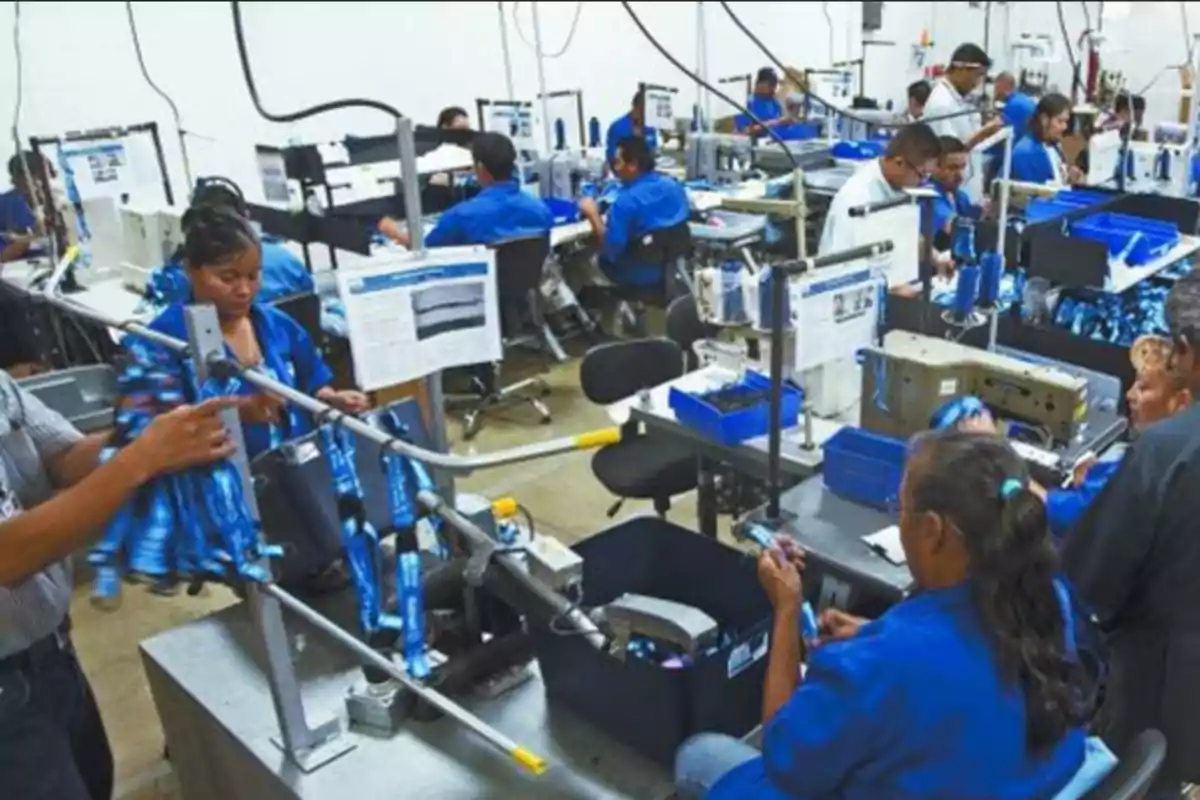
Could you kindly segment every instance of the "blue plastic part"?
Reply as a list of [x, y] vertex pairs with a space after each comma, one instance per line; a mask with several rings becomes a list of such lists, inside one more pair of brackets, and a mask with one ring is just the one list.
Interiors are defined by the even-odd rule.
[[853, 427], [844, 427], [824, 444], [824, 481], [827, 488], [839, 497], [882, 510], [888, 510], [897, 500], [907, 454], [906, 444], [901, 440]]
[[580, 217], [578, 206], [573, 200], [566, 200], [559, 198], [552, 197], [541, 199], [552, 214], [555, 225], [560, 225], [567, 224], [579, 221]]
[[[699, 395], [688, 393], [672, 387], [669, 396], [669, 404], [680, 423], [697, 431], [707, 438], [724, 445], [734, 445], [767, 433], [769, 429], [769, 401], [770, 379], [758, 373], [749, 370], [742, 379], [714, 391]], [[715, 394], [729, 392], [762, 393], [762, 402], [731, 412], [721, 412], [709, 402]], [[799, 389], [785, 384], [782, 388], [781, 426], [786, 428], [796, 425], [802, 401], [803, 394]]]
[[980, 305], [989, 307], [995, 305], [999, 299], [1002, 270], [1002, 263], [1000, 255], [994, 251], [989, 251], [982, 254], [979, 261], [980, 275], [979, 281], [978, 300]]
[[1180, 235], [1176, 226], [1168, 222], [1146, 219], [1117, 213], [1103, 212], [1086, 217], [1071, 224], [1071, 235], [1106, 243], [1111, 257], [1122, 257], [1127, 264], [1135, 266], [1143, 264], [1166, 253], [1179, 243]]
[[818, 640], [820, 636], [818, 622], [812, 605], [806, 600], [802, 605], [801, 609], [802, 635], [803, 639], [810, 642]]
[[953, 308], [955, 319], [960, 322], [968, 318], [973, 311], [979, 287], [980, 277], [980, 267], [973, 265], [964, 265], [957, 268], [958, 280], [955, 291], [955, 295]]
[[830, 151], [834, 158], [852, 160], [867, 160], [883, 155], [887, 143], [875, 140], [862, 140], [860, 141], [840, 141], [834, 144]]

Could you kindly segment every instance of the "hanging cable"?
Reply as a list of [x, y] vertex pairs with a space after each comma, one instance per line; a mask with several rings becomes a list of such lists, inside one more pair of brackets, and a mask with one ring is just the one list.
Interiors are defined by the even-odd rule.
[[13, 50], [15, 58], [15, 104], [11, 132], [16, 155], [22, 152], [22, 145], [19, 134], [19, 124], [23, 95], [23, 62], [20, 38], [20, 8], [21, 4], [19, 0], [14, 0], [13, 7]]
[[267, 120], [278, 123], [292, 123], [325, 112], [350, 108], [367, 108], [380, 111], [396, 119], [403, 116], [397, 109], [383, 102], [360, 98], [354, 98], [324, 103], [296, 112], [285, 114], [274, 114], [266, 110], [263, 106], [253, 79], [244, 36], [239, 0], [231, 0], [231, 9], [241, 68], [248, 91], [257, 112]]
[[768, 125], [747, 108], [730, 97], [714, 86], [708, 83], [678, 60], [651, 34], [626, 0], [622, 0], [621, 4], [642, 34], [659, 53], [691, 80], [703, 87], [708, 91], [731, 105], [737, 110], [747, 116], [753, 124], [757, 125], [778, 144], [791, 163], [794, 169], [799, 169], [799, 163], [782, 138]]
[[576, 5], [573, 19], [565, 40], [560, 49], [553, 53], [539, 52], [536, 43], [530, 41], [522, 29], [518, 13], [521, 3], [515, 1], [512, 11], [514, 27], [520, 39], [536, 53], [546, 59], [556, 59], [564, 55], [569, 48], [575, 36], [580, 20], [583, 2], [579, 1]]
[[179, 140], [185, 175], [187, 190], [190, 194], [193, 184], [193, 176], [186, 146], [184, 140], [184, 132], [178, 107], [171, 97], [155, 83], [150, 74], [146, 65], [134, 14], [132, 0], [126, 0], [126, 8], [131, 38], [133, 43], [140, 70], [148, 86], [165, 101], [170, 108]]
[[1077, 96], [1077, 92], [1080, 82], [1080, 74], [1079, 65], [1076, 59], [1071, 43], [1070, 37], [1067, 29], [1062, 2], [1056, 2], [1056, 10], [1064, 46], [1066, 53], [1072, 72], [1072, 85], [1071, 92], [1073, 101]]
[[1082, 9], [1085, 20], [1085, 34], [1093, 31], [1092, 22], [1090, 14], [1090, 10], [1086, 1], [1087, 0], [1081, 0]]
[[[801, 87], [800, 91], [808, 98], [824, 106], [832, 112], [846, 119], [883, 129], [893, 129], [905, 127], [911, 123], [881, 121], [861, 116], [838, 108], [828, 101], [812, 92], [806, 87]], [[785, 74], [790, 70], [775, 55], [741, 20], [728, 4], [722, 0], [719, 4], [734, 23], [763, 53], [780, 70]], [[968, 109], [935, 117], [921, 118], [919, 122], [928, 123], [980, 113], [975, 109]]]
[[1182, 27], [1185, 38], [1185, 49], [1187, 53], [1187, 61], [1190, 66], [1195, 48], [1195, 43], [1190, 34], [1190, 27], [1187, 12], [1187, 4], [1184, 2], [1179, 2], [1179, 7], [1182, 19]]
[[830, 64], [834, 62], [834, 43], [835, 31], [831, 14], [829, 8], [829, 2], [822, 2], [822, 11], [826, 21], [827, 25], [829, 43], [829, 51], [828, 56]]

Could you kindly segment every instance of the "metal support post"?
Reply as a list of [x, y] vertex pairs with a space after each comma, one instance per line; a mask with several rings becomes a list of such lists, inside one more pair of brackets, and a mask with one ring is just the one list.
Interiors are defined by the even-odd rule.
[[552, 128], [549, 113], [548, 104], [549, 100], [545, 76], [544, 61], [538, 3], [537, 1], [530, 3], [533, 23], [537, 63], [537, 70], [539, 86], [539, 94], [541, 101], [541, 113], [544, 136], [544, 152], [551, 152], [553, 144]]
[[[339, 718], [335, 717], [313, 728], [307, 722], [295, 669], [291, 659], [287, 635], [279, 602], [261, 586], [247, 586], [247, 604], [257, 631], [262, 641], [267, 679], [279, 727], [279, 737], [271, 739], [299, 769], [308, 774], [355, 748], [355, 744], [341, 735]], [[209, 364], [212, 358], [225, 359], [225, 344], [215, 309], [210, 306], [189, 306], [185, 312], [189, 340], [199, 379], [206, 380], [210, 371]], [[231, 460], [240, 473], [247, 507], [257, 525], [259, 514], [241, 427], [236, 409], [227, 409], [222, 414], [225, 425], [237, 447]]]
[[708, 80], [707, 37], [704, 2], [699, 0], [696, 5], [697, 69], [697, 74], [700, 79], [696, 84], [697, 96], [695, 110], [695, 115], [700, 117], [696, 124], [697, 132], [707, 132], [711, 130], [711, 100], [708, 92], [704, 85]]
[[512, 63], [507, 31], [507, 24], [503, 2], [496, 2], [500, 24], [500, 36], [505, 73], [506, 99], [514, 102], [515, 96], [512, 68]]
[[[1178, 176], [1176, 188], [1176, 196], [1182, 198], [1187, 197], [1188, 185], [1190, 181], [1192, 159], [1196, 153], [1195, 144], [1197, 135], [1198, 119], [1200, 112], [1200, 75], [1197, 71], [1197, 62], [1200, 58], [1200, 33], [1193, 37], [1192, 57], [1189, 63], [1189, 68], [1192, 74], [1192, 87], [1190, 95], [1187, 134], [1184, 150], [1184, 162], [1176, 172]], [[1121, 168], [1122, 174], [1125, 168], [1122, 162]]]
[[[1002, 173], [1000, 177], [1000, 204], [998, 222], [997, 250], [1000, 261], [1000, 271], [1002, 277], [1006, 267], [1006, 240], [1011, 191], [1010, 181], [1011, 177], [1012, 149], [1013, 144], [1012, 127], [1005, 128], [1004, 151], [1004, 163]], [[999, 312], [998, 297], [991, 313], [988, 341], [988, 350], [994, 352], [997, 344]]]
[[797, 167], [793, 172], [793, 196], [796, 208], [796, 215], [794, 220], [797, 245], [797, 258], [807, 258], [807, 205], [803, 169]]

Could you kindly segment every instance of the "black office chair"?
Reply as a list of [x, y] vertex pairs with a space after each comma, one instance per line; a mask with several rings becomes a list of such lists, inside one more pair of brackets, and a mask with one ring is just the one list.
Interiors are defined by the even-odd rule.
[[692, 252], [692, 242], [689, 224], [685, 221], [675, 226], [650, 232], [628, 247], [625, 258], [629, 263], [663, 265], [662, 282], [651, 286], [613, 286], [611, 294], [619, 300], [618, 313], [635, 331], [643, 331], [642, 311], [645, 306], [666, 309], [669, 303], [678, 296], [692, 292], [692, 277], [689, 262]]
[[[615, 516], [626, 499], [651, 499], [659, 516], [665, 516], [670, 507], [670, 498], [697, 488], [697, 458], [694, 450], [674, 437], [643, 430], [637, 422], [631, 420], [623, 424], [621, 441], [598, 449], [592, 460], [592, 470], [597, 479], [619, 500], [607, 511], [609, 517]], [[592, 403], [609, 405], [676, 378], [682, 374], [682, 351], [676, 343], [661, 337], [607, 343], [595, 346], [586, 353], [580, 366], [580, 384], [585, 395]]]
[[671, 300], [666, 312], [666, 336], [678, 344], [683, 351], [683, 367], [686, 372], [698, 369], [699, 359], [692, 348], [697, 341], [714, 338], [717, 334], [717, 328], [700, 320], [695, 296], [689, 293]]
[[1130, 745], [1125, 755], [1114, 770], [1099, 784], [1085, 795], [1081, 800], [1141, 800], [1147, 796], [1165, 760], [1167, 749], [1166, 737], [1158, 730], [1150, 729], [1139, 734]]
[[[541, 312], [540, 288], [545, 262], [549, 254], [549, 240], [543, 235], [510, 238], [490, 245], [495, 252], [499, 303], [505, 347], [535, 344], [553, 355], [553, 348], [548, 338], [552, 335]], [[549, 394], [549, 387], [541, 377], [528, 378], [506, 386], [501, 385], [501, 362], [478, 366], [471, 381], [478, 395], [464, 415], [464, 439], [471, 439], [477, 434], [485, 411], [520, 403], [529, 403], [538, 413], [542, 424], [551, 423], [551, 413], [541, 398]]]

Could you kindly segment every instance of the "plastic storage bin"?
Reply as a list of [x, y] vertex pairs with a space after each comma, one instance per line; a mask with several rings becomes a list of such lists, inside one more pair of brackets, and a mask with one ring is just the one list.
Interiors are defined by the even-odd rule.
[[33, 394], [48, 407], [62, 415], [83, 433], [91, 433], [113, 426], [114, 408], [118, 393], [117, 372], [110, 364], [100, 364], [75, 367], [34, 376], [18, 381], [19, 385]]
[[618, 741], [664, 765], [671, 765], [677, 747], [691, 734], [711, 731], [742, 737], [759, 723], [771, 614], [770, 604], [757, 582], [754, 560], [741, 552], [656, 517], [636, 517], [601, 532], [574, 547], [583, 560], [583, 606], [603, 605], [626, 593], [639, 593], [693, 606], [712, 616], [733, 639], [707, 655], [699, 655], [690, 667], [673, 670], [628, 654], [624, 660], [597, 650], [580, 637], [555, 635], [546, 624], [531, 623], [535, 652], [550, 702], [568, 709]]
[[826, 487], [835, 494], [848, 500], [883, 510], [893, 506], [897, 500], [907, 454], [907, 444], [901, 440], [851, 427], [845, 427], [824, 443], [824, 461], [823, 474]]
[[835, 143], [831, 149], [832, 156], [837, 159], [856, 160], [864, 160], [876, 158], [882, 155], [887, 146], [885, 142], [874, 140], [863, 140], [861, 141], [842, 141]]
[[1125, 262], [1134, 266], [1143, 264], [1166, 253], [1179, 243], [1179, 231], [1172, 223], [1115, 213], [1102, 212], [1084, 218], [1073, 223], [1070, 227], [1072, 235], [1106, 243], [1112, 258], [1125, 253]]
[[[747, 407], [723, 412], [711, 402], [718, 393], [741, 392], [750, 394], [770, 393], [770, 378], [749, 370], [740, 381], [701, 395], [691, 394], [672, 387], [669, 394], [669, 404], [679, 422], [699, 432], [707, 438], [724, 445], [735, 445], [767, 433], [769, 429], [769, 395], [763, 394], [762, 401]], [[786, 428], [796, 424], [803, 396], [801, 391], [785, 384], [783, 389], [780, 425]]]

